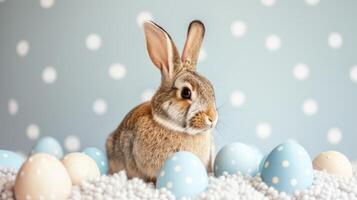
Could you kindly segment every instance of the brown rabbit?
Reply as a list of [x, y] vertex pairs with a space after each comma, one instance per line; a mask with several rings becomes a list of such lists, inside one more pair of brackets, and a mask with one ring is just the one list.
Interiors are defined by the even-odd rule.
[[148, 53], [154, 65], [161, 71], [162, 79], [160, 86], [150, 101], [141, 104], [129, 112], [119, 126], [108, 138], [106, 144], [107, 153], [109, 161], [109, 169], [110, 173], [115, 173], [121, 170], [126, 170], [128, 177], [138, 177], [148, 181], [156, 181], [156, 176], [166, 159], [175, 152], [182, 151], [189, 151], [199, 157], [206, 167], [208, 171], [212, 171], [212, 164], [214, 157], [214, 143], [211, 131], [215, 126], [218, 118], [215, 103], [215, 99], [213, 87], [207, 79], [196, 72], [196, 65], [205, 30], [203, 23], [199, 21], [193, 21], [189, 26], [187, 38], [181, 59], [173, 41], [166, 31], [153, 22], [148, 21], [143, 24], [147, 46]]

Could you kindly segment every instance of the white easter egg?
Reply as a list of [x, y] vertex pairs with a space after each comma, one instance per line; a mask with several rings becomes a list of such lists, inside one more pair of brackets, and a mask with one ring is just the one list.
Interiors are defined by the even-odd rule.
[[15, 195], [17, 200], [40, 199], [50, 199], [63, 200], [67, 199], [71, 192], [72, 185], [71, 180], [65, 168], [59, 160], [53, 156], [49, 154], [43, 153], [39, 153], [33, 155], [23, 164], [18, 173], [16, 178], [15, 187]]
[[159, 172], [157, 176], [157, 182], [156, 184], [157, 188], [161, 188], [165, 187], [178, 199], [185, 197], [192, 197], [198, 195], [206, 189], [208, 185], [208, 178], [206, 170], [203, 164], [199, 158], [193, 154], [185, 151], [181, 151], [174, 154], [169, 158], [166, 161]]
[[316, 156], [314, 160], [313, 161], [313, 166], [315, 170], [319, 170], [321, 171], [325, 170], [329, 173], [335, 175], [350, 178], [348, 177], [352, 177], [353, 172], [352, 171], [352, 166], [349, 160], [346, 156], [339, 152], [335, 151], [326, 151], [328, 152], [323, 152]]
[[280, 192], [283, 192], [291, 194], [296, 190], [300, 190], [305, 189], [311, 185], [313, 180], [313, 174], [312, 163], [309, 155], [306, 151], [301, 145], [296, 142], [292, 141], [288, 141], [279, 145], [271, 151], [265, 160], [263, 166], [261, 174], [262, 180], [269, 186], [273, 187]]
[[215, 159], [214, 164], [214, 171], [216, 177], [221, 176], [225, 172], [229, 174], [235, 174], [238, 172], [252, 176], [255, 176], [259, 171], [259, 166], [263, 157], [259, 150], [256, 147], [241, 143], [232, 143], [223, 147], [218, 153]]
[[66, 155], [62, 160], [63, 164], [67, 170], [70, 177], [72, 181], [73, 185], [77, 185], [81, 183], [84, 180], [92, 179], [100, 176], [100, 171], [95, 161], [87, 155], [83, 153], [76, 152]]

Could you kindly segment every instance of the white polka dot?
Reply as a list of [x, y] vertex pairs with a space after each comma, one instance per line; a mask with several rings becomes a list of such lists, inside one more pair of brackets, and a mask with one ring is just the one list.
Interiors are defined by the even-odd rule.
[[40, 133], [40, 129], [38, 125], [34, 124], [30, 124], [27, 128], [26, 131], [27, 137], [32, 140], [36, 140], [39, 137]]
[[172, 159], [174, 161], [176, 161], [178, 159], [177, 156], [173, 156]]
[[256, 133], [258, 137], [262, 139], [266, 139], [270, 137], [272, 130], [271, 125], [268, 123], [264, 122], [259, 124], [258, 124], [256, 128]]
[[231, 104], [235, 107], [240, 107], [244, 105], [246, 98], [245, 94], [241, 91], [237, 90], [233, 92], [232, 93], [230, 97]]
[[18, 102], [14, 99], [9, 99], [8, 104], [8, 110], [9, 114], [13, 116], [17, 114], [19, 109], [19, 107]]
[[274, 184], [278, 184], [279, 182], [279, 178], [275, 176], [272, 178], [272, 183]]
[[43, 70], [42, 75], [42, 80], [47, 84], [51, 84], [55, 82], [57, 78], [57, 73], [56, 69], [52, 66], [48, 66]]
[[350, 70], [350, 77], [353, 82], [357, 83], [357, 65], [355, 66], [353, 66]]
[[50, 8], [54, 5], [55, 1], [56, 0], [40, 0], [40, 4], [42, 8], [46, 9]]
[[277, 0], [261, 0], [261, 3], [265, 6], [270, 7], [274, 5], [275, 5], [276, 1]]
[[202, 62], [206, 60], [207, 58], [207, 53], [205, 49], [203, 48], [201, 48], [199, 53], [198, 62]]
[[86, 46], [89, 50], [93, 50], [93, 51], [97, 50], [101, 47], [102, 43], [102, 39], [101, 38], [98, 34], [94, 33], [93, 33], [89, 35], [88, 35], [86, 39]]
[[173, 183], [169, 181], [169, 182], [166, 183], [166, 187], [169, 189], [171, 189], [173, 187]]
[[93, 104], [93, 112], [98, 115], [102, 115], [106, 113], [107, 111], [107, 104], [105, 100], [103, 99], [97, 99]]
[[311, 6], [315, 6], [319, 4], [320, 0], [305, 0], [306, 3]]
[[309, 74], [309, 69], [307, 65], [302, 63], [298, 63], [297, 66], [296, 64], [293, 70], [294, 77], [298, 80], [306, 80], [304, 79], [308, 78]]
[[148, 101], [150, 101], [154, 94], [154, 91], [151, 89], [148, 89], [144, 90], [144, 91], [141, 96], [141, 98], [143, 102]]
[[123, 65], [119, 63], [112, 63], [114, 64], [110, 65], [109, 70], [108, 72], [110, 77], [115, 80], [119, 80], [125, 77], [126, 73], [126, 67]]
[[291, 187], [292, 186], [296, 186], [298, 183], [297, 179], [294, 178], [290, 180]]
[[247, 29], [247, 27], [245, 23], [241, 21], [234, 21], [231, 25], [231, 31], [232, 35], [238, 38], [239, 38], [243, 37], [246, 33]]
[[27, 55], [29, 51], [30, 47], [28, 41], [24, 40], [20, 40], [17, 45], [16, 50], [17, 50], [17, 54], [21, 57], [23, 57]]
[[340, 33], [334, 32], [330, 33], [330, 34], [328, 38], [328, 42], [331, 48], [335, 49], [339, 49], [342, 45], [343, 43], [343, 39]]
[[309, 100], [304, 101], [302, 108], [304, 113], [305, 113], [305, 115], [311, 116], [316, 114], [318, 110], [318, 102], [317, 104], [316, 100], [312, 99], [307, 99]]
[[275, 51], [281, 48], [281, 38], [280, 40], [279, 36], [275, 35], [269, 35], [266, 40], [265, 45], [267, 49], [271, 51]]
[[182, 169], [182, 167], [178, 165], [174, 167], [174, 171], [176, 172], [180, 172]]
[[94, 153], [98, 156], [100, 156], [102, 154], [99, 152]]
[[270, 164], [267, 160], [264, 165], [264, 168], [268, 168]]
[[10, 156], [6, 153], [3, 153], [2, 156], [4, 158], [8, 158]]
[[335, 145], [340, 143], [342, 139], [342, 131], [338, 128], [330, 128], [332, 129], [328, 130], [327, 135], [327, 141], [331, 144]]
[[281, 151], [285, 148], [283, 146], [279, 146], [277, 149], [279, 151]]
[[65, 138], [65, 142], [64, 144], [66, 149], [71, 152], [76, 151], [78, 151], [80, 148], [80, 141], [78, 137], [74, 135], [70, 135]]
[[101, 165], [104, 166], [106, 165], [104, 161], [101, 161]]
[[163, 177], [165, 175], [165, 171], [161, 171], [160, 173], [160, 177]]
[[193, 182], [192, 177], [187, 177], [186, 176], [185, 181], [187, 184], [191, 184]]
[[282, 166], [285, 168], [289, 167], [290, 164], [288, 160], [284, 160], [283, 162], [282, 160]]
[[153, 17], [151, 13], [146, 11], [142, 11], [144, 12], [140, 12], [137, 17], [136, 20], [138, 25], [141, 27], [144, 22], [147, 21], [153, 21]]

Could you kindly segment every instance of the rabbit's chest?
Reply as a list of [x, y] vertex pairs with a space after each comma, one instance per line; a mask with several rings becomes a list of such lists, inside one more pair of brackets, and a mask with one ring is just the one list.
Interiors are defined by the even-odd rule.
[[143, 157], [147, 158], [147, 165], [152, 167], [156, 166], [157, 170], [162, 166], [166, 159], [174, 153], [180, 151], [187, 151], [192, 153], [196, 155], [203, 162], [205, 166], [208, 166], [210, 158], [213, 137], [211, 133], [207, 133], [195, 135], [189, 135], [184, 133], [170, 132], [164, 132], [156, 131], [155, 134], [145, 135], [147, 134], [138, 134], [137, 137], [139, 137], [136, 143], [134, 148], [138, 148]]

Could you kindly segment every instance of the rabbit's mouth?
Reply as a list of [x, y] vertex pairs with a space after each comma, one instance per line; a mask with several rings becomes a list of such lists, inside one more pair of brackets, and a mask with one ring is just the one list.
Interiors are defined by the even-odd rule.
[[208, 120], [204, 119], [204, 121], [198, 120], [199, 119], [198, 115], [196, 115], [189, 121], [191, 122], [181, 125], [180, 125], [166, 118], [164, 118], [159, 115], [154, 114], [153, 117], [154, 120], [163, 127], [176, 132], [179, 132], [191, 135], [195, 135], [199, 134], [206, 133], [214, 129], [217, 122], [217, 118], [213, 121]]

